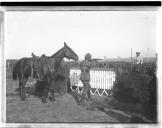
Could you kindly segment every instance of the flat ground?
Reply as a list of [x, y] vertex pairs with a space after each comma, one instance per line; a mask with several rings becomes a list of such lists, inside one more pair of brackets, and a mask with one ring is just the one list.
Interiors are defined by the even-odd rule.
[[[38, 96], [32, 95], [29, 96], [25, 102], [20, 101], [19, 94], [18, 90], [17, 92], [18, 86], [18, 81], [13, 81], [11, 77], [11, 72], [7, 71], [6, 86], [6, 122], [10, 123], [13, 122], [120, 122], [120, 120], [115, 117], [109, 115], [99, 110], [96, 106], [100, 106], [102, 101], [104, 101], [105, 97], [101, 97], [97, 95], [93, 96], [93, 100], [92, 102], [84, 101], [86, 102], [82, 105], [78, 105], [74, 97], [70, 94], [66, 92], [67, 93], [55, 93], [56, 101], [52, 103], [49, 100], [47, 104], [43, 104], [41, 100]], [[33, 92], [31, 91], [35, 91], [31, 88], [27, 87], [28, 91]], [[60, 82], [60, 84], [64, 84], [62, 83]]]

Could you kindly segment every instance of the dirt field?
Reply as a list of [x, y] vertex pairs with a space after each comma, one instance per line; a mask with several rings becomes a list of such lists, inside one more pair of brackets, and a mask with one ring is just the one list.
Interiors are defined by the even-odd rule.
[[54, 95], [56, 95], [56, 102], [52, 103], [50, 101], [46, 104], [43, 104], [40, 98], [33, 95], [29, 96], [26, 102], [21, 102], [17, 91], [15, 91], [18, 87], [18, 81], [12, 81], [11, 79], [7, 79], [6, 82], [7, 92], [6, 117], [6, 121], [7, 123], [20, 122], [121, 122], [115, 117], [113, 117], [101, 111], [96, 108], [97, 101], [102, 101], [106, 97], [93, 96], [94, 101], [90, 102], [86, 101], [84, 105], [78, 105], [74, 97], [68, 93], [62, 94], [58, 93]]

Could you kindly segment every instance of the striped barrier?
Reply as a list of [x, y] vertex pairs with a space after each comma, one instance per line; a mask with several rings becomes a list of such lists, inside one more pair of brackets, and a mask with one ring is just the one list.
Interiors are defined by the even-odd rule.
[[[116, 76], [115, 72], [111, 69], [99, 68], [93, 68], [90, 70], [90, 74], [91, 78], [90, 81], [91, 89], [91, 93], [92, 95], [97, 94], [101, 96], [105, 94], [108, 96], [111, 95], [111, 91], [110, 91], [112, 88], [114, 84]], [[76, 68], [71, 68], [70, 71], [70, 79], [71, 89], [72, 91], [82, 93], [83, 91], [82, 86], [83, 88], [83, 85], [81, 81], [80, 82], [80, 78], [81, 70], [80, 69], [75, 67]]]

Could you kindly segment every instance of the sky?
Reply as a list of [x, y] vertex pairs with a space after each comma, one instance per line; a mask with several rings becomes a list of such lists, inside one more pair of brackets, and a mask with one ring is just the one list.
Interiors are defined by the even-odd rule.
[[155, 56], [156, 50], [156, 11], [23, 11], [25, 12], [19, 11], [12, 12], [12, 11], [5, 12], [5, 55], [7, 59], [19, 59], [23, 57], [30, 57], [32, 52], [39, 56], [45, 54], [49, 56], [53, 54], [58, 50], [63, 47], [65, 41], [78, 55], [80, 59], [83, 59], [86, 53], [91, 53], [93, 58], [106, 58], [127, 57], [131, 57], [131, 47], [133, 52], [133, 56], [135, 56], [136, 51], [140, 51], [142, 57]]

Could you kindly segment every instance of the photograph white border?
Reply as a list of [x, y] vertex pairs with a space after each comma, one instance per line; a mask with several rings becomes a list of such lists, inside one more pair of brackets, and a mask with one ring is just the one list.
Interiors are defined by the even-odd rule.
[[[149, 127], [160, 127], [161, 125], [161, 108], [160, 110], [161, 102], [161, 94], [160, 96], [161, 90], [161, 86], [160, 88], [162, 75], [161, 74], [161, 68], [159, 65], [161, 65], [162, 60], [161, 59], [161, 46], [160, 42], [162, 42], [161, 37], [161, 32], [162, 34], [161, 27], [162, 19], [161, 12], [162, 12], [160, 7], [154, 7], [144, 6], [146, 7], [141, 6], [135, 7], [137, 6], [124, 7], [117, 6], [113, 7], [109, 6], [96, 7], [98, 6], [92, 7], [90, 6], [86, 7], [82, 6], [70, 7], [59, 6], [59, 7], [32, 7], [20, 6], [22, 7], [4, 7], [0, 8], [0, 18], [2, 18], [0, 21], [1, 28], [0, 29], [0, 50], [0, 66], [1, 70], [2, 70], [0, 75], [1, 85], [2, 85], [0, 89], [1, 95], [0, 94], [1, 104], [1, 109], [0, 114], [1, 118], [0, 127], [23, 127], [21, 126], [28, 127], [61, 127], [59, 128], [68, 127], [72, 127], [70, 128], [79, 127], [87, 128], [91, 126], [95, 128], [99, 127], [103, 128], [118, 127], [138, 127], [142, 128]], [[157, 11], [157, 38], [157, 44], [158, 62], [158, 102], [158, 124], [130, 124], [116, 123], [118, 124], [107, 123], [101, 124], [103, 123], [87, 123], [89, 124], [83, 123], [29, 123], [4, 123], [6, 122], [5, 117], [6, 119], [6, 95], [5, 97], [6, 91], [6, 65], [4, 48], [5, 46], [5, 26], [5, 13], [8, 11], [84, 11], [82, 10], [87, 11]]]

